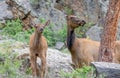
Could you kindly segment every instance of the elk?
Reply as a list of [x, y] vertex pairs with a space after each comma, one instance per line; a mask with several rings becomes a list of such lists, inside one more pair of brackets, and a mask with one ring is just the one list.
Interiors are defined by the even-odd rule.
[[[36, 24], [34, 25], [35, 31], [30, 37], [30, 44], [29, 42], [30, 45], [29, 50], [30, 48], [30, 52], [29, 56], [30, 54], [30, 58], [32, 73], [34, 78], [44, 78], [44, 76], [46, 72], [46, 66], [47, 68], [46, 61], [46, 55], [48, 46], [47, 43], [46, 39], [42, 34], [43, 31], [45, 27], [49, 25], [50, 21], [49, 19], [45, 24]], [[40, 71], [39, 73], [39, 69], [38, 69], [36, 61], [37, 61], [37, 57], [39, 57], [41, 60], [41, 65], [42, 65], [40, 69]]]
[[[77, 17], [73, 15], [68, 15], [67, 17], [66, 15], [67, 25], [67, 46], [69, 51], [70, 51], [72, 59], [74, 69], [75, 68], [79, 68], [83, 66], [84, 65], [90, 65], [91, 62], [98, 61], [98, 54], [99, 50], [100, 42], [91, 40], [86, 38], [77, 38], [75, 35], [75, 31], [74, 33], [75, 28], [79, 28], [77, 27], [82, 26], [86, 23], [85, 22], [84, 20], [81, 20]], [[112, 54], [114, 54], [113, 58], [113, 62], [118, 63], [120, 63], [120, 41], [116, 41], [115, 53]]]

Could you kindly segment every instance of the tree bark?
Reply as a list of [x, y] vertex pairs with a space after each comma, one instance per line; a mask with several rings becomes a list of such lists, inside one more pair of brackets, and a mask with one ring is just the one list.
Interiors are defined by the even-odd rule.
[[120, 15], [120, 0], [110, 0], [109, 5], [109, 6], [105, 19], [104, 24], [104, 28], [103, 33], [101, 37], [101, 41], [99, 51], [99, 61], [112, 62], [113, 60], [113, 55], [115, 51], [115, 46], [116, 36], [116, 32], [118, 27], [118, 23]]

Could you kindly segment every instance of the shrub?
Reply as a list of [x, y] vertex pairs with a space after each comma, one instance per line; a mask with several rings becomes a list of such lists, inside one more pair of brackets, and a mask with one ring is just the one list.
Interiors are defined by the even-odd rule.
[[8, 20], [6, 23], [6, 25], [3, 29], [3, 34], [4, 34], [11, 37], [16, 40], [24, 42], [28, 42], [27, 43], [29, 42], [29, 38], [33, 31], [34, 31], [33, 27], [32, 29], [29, 29], [25, 31], [22, 30], [23, 26], [23, 25], [20, 19], [15, 19], [17, 20]]
[[24, 71], [20, 71], [20, 69], [22, 65], [23, 60], [17, 60], [16, 58], [18, 54], [14, 52], [13, 53], [13, 48], [18, 48], [18, 46], [13, 46], [13, 43], [17, 42], [13, 40], [9, 40], [9, 41], [4, 42], [0, 44], [0, 76], [2, 76], [4, 78], [28, 78], [28, 75], [27, 77], [26, 73], [30, 74], [28, 72], [31, 70], [27, 70], [27, 71], [25, 74]]
[[62, 77], [63, 78], [94, 78], [93, 75], [94, 68], [90, 66], [85, 66], [79, 69], [73, 70], [72, 72], [66, 73], [62, 71], [61, 73]]
[[15, 19], [17, 20], [8, 20], [6, 23], [6, 25], [4, 29], [3, 30], [6, 35], [8, 35], [13, 36], [22, 31], [22, 23], [20, 19]]
[[74, 13], [72, 9], [70, 7], [66, 6], [65, 8], [64, 6], [64, 10], [68, 16], [69, 15], [74, 14]]
[[93, 24], [92, 23], [88, 23], [83, 26], [79, 26], [81, 27], [77, 28], [75, 32], [76, 32], [77, 37], [83, 38], [84, 37], [85, 39], [86, 35], [85, 34], [88, 30]]
[[[21, 63], [22, 62], [13, 60], [13, 58], [9, 56], [12, 56], [8, 53], [2, 54], [0, 51], [0, 57], [4, 57], [4, 62], [0, 62], [0, 74], [6, 78], [21, 78], [19, 77], [23, 75], [20, 75], [19, 70], [19, 66], [20, 68]], [[15, 58], [15, 55], [11, 55], [14, 56]]]
[[[47, 39], [48, 45], [51, 46], [56, 45], [54, 44], [58, 41], [62, 41], [63, 43], [66, 39], [67, 32], [66, 31], [67, 26], [65, 25], [64, 24], [63, 28], [58, 31], [53, 30], [52, 26], [53, 27], [54, 26], [53, 23], [49, 23], [51, 24], [45, 28], [43, 33], [44, 35]], [[45, 23], [45, 19], [42, 18], [40, 19], [41, 23]]]

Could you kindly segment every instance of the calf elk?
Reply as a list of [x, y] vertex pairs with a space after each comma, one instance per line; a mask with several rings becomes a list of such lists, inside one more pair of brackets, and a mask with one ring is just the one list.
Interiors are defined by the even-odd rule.
[[[89, 65], [91, 63], [89, 62], [98, 61], [98, 55], [100, 43], [96, 41], [93, 41], [89, 39], [82, 38], [78, 38], [75, 36], [74, 29], [85, 24], [85, 21], [78, 19], [76, 16], [72, 15], [68, 15], [70, 16], [66, 16], [67, 22], [67, 46], [70, 52], [72, 57], [72, 61], [75, 68], [79, 68], [83, 66], [85, 63], [85, 65]], [[120, 41], [116, 41], [116, 46], [115, 50], [116, 52], [114, 54], [113, 59], [114, 57], [113, 61], [117, 63], [120, 63]]]
[[[46, 70], [46, 54], [48, 46], [47, 43], [46, 38], [42, 35], [43, 29], [51, 22], [49, 21], [48, 21], [44, 24], [36, 24], [34, 25], [35, 29], [35, 31], [30, 37], [30, 59], [31, 65], [33, 76], [35, 78], [44, 78], [44, 77]], [[40, 57], [41, 61], [41, 65], [42, 65], [40, 69], [40, 73], [39, 70], [37, 67], [37, 62], [36, 64], [37, 57]]]

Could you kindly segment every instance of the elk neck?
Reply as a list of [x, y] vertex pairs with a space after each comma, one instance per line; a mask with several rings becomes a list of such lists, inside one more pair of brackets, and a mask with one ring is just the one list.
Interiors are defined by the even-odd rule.
[[36, 48], [38, 48], [40, 44], [40, 40], [42, 35], [42, 33], [37, 33], [39, 32], [35, 31], [34, 38], [33, 46]]
[[74, 29], [68, 27], [67, 31], [68, 29], [67, 34], [67, 46], [70, 51], [71, 49], [71, 48], [73, 45], [75, 38], [75, 36]]

